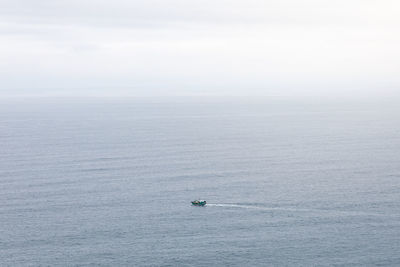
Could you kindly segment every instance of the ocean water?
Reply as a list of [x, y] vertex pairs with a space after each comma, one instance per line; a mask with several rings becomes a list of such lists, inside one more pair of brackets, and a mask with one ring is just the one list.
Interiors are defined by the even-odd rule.
[[[0, 266], [400, 266], [400, 109], [394, 102], [366, 101], [342, 101], [328, 102], [284, 100], [194, 99], [161, 100], [153, 99], [28, 99], [24, 100], [3, 100], [0, 109]], [[207, 207], [192, 207], [190, 201], [199, 198], [207, 200]]]

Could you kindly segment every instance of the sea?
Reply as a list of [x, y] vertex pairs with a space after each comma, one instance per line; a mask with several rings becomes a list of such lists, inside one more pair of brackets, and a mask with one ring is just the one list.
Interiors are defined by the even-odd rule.
[[[185, 98], [46, 98], [0, 99], [0, 266], [400, 266], [400, 104], [390, 99], [348, 99], [222, 98], [189, 97]], [[208, 201], [205, 207], [191, 206], [191, 200], [202, 199]]]

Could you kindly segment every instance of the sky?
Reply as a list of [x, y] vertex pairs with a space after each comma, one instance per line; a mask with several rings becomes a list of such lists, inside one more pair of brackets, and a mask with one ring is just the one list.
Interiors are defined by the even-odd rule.
[[303, 95], [325, 96], [336, 95], [397, 95], [400, 90], [400, 1], [396, 0], [161, 0], [36, 0], [0, 0], [0, 97], [37, 96], [280, 96]]

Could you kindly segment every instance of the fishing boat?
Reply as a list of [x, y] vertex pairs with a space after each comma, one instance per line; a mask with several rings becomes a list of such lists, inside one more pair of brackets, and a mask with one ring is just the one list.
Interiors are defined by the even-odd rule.
[[206, 201], [204, 200], [195, 200], [191, 202], [193, 204], [191, 205], [198, 206], [204, 206], [206, 205]]

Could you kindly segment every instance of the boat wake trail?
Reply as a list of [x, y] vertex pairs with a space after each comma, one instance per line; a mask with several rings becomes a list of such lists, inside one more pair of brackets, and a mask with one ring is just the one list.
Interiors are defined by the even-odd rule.
[[226, 207], [233, 208], [250, 209], [259, 210], [272, 211], [276, 210], [295, 211], [299, 211], [299, 209], [280, 208], [276, 207], [266, 207], [254, 205], [238, 204], [227, 204], [229, 203], [223, 204], [224, 203], [218, 204], [214, 204], [210, 203], [212, 204], [207, 204], [207, 206], [216, 207]]
[[325, 215], [328, 216], [375, 216], [379, 217], [384, 216], [381, 214], [373, 213], [358, 211], [346, 211], [342, 210], [322, 209], [312, 209], [292, 207], [270, 207], [262, 206], [259, 204], [244, 204], [236, 203], [238, 204], [230, 203], [211, 203], [206, 205], [210, 207], [235, 208], [240, 209], [258, 210], [267, 211], [274, 212], [272, 211], [279, 212], [300, 213]]

